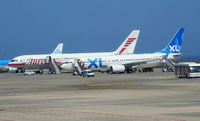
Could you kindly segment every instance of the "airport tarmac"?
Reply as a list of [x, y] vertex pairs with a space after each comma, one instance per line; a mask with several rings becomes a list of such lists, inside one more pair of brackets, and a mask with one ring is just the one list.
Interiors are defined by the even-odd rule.
[[154, 72], [148, 73], [118, 74], [107, 74], [95, 73], [95, 78], [85, 78], [78, 76], [73, 76], [69, 73], [65, 73], [57, 75], [50, 75], [46, 74], [40, 75], [33, 75], [23, 76], [22, 74], [8, 73], [0, 73], [0, 121], [200, 121], [200, 79], [178, 79], [175, 77], [173, 72], [162, 72], [158, 68]]

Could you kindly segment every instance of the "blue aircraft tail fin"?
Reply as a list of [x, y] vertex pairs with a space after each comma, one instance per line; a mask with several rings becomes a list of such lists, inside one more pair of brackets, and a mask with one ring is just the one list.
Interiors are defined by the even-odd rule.
[[181, 53], [181, 49], [182, 41], [184, 33], [184, 28], [180, 28], [176, 33], [170, 42], [165, 48], [165, 49], [162, 50], [155, 53]]

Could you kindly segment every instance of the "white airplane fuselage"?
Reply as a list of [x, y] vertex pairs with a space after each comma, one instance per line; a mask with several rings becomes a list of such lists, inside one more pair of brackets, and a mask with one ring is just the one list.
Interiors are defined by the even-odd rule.
[[83, 53], [61, 54], [48, 54], [32, 55], [24, 55], [16, 57], [12, 60], [13, 61], [9, 63], [9, 66], [14, 67], [26, 69], [45, 69], [49, 68], [48, 64], [45, 63], [45, 61], [49, 55], [50, 56], [54, 59], [55, 59], [56, 63], [59, 65], [63, 63], [64, 62], [71, 61], [69, 60], [74, 60], [75, 58], [79, 58], [93, 56], [112, 56], [115, 54], [111, 52], [106, 52], [104, 53]]
[[[135, 66], [136, 65], [138, 66], [142, 64], [145, 62], [147, 62], [143, 64], [155, 64], [160, 64], [160, 59], [161, 59], [167, 54], [163, 53], [143, 54], [139, 54], [119, 55], [115, 55], [112, 53], [90, 53], [82, 54], [84, 53], [79, 53], [77, 54], [57, 54], [59, 55], [54, 54], [34, 55], [26, 55], [17, 57], [13, 59], [13, 62], [9, 63], [9, 66], [14, 67], [25, 69], [47, 69], [49, 68], [49, 64], [46, 63], [46, 58], [49, 56], [51, 56], [51, 58], [55, 59], [56, 63], [60, 66], [60, 68], [67, 71], [71, 71], [71, 65], [66, 65], [72, 63], [73, 64], [75, 61], [75, 59], [79, 59], [85, 64], [84, 67], [93, 70], [99, 70], [103, 69], [104, 70], [109, 68], [113, 65], [131, 65]], [[174, 59], [174, 55], [178, 55], [176, 54], [169, 54], [168, 58]]]
[[[154, 54], [148, 53], [150, 54], [137, 54], [123, 55], [105, 56], [98, 56], [94, 57], [90, 56], [81, 58], [80, 59], [84, 64], [84, 66], [86, 69], [97, 70], [101, 71], [102, 70], [104, 71], [110, 69], [110, 68], [115, 66], [116, 67], [120, 67], [124, 66], [126, 68], [124, 69], [129, 68], [133, 66], [140, 67], [154, 67], [160, 65], [162, 62], [162, 60], [166, 54], [167, 53], [152, 53]], [[174, 57], [181, 54], [169, 54], [168, 57], [168, 59], [178, 59]], [[61, 66], [62, 68], [62, 65]]]

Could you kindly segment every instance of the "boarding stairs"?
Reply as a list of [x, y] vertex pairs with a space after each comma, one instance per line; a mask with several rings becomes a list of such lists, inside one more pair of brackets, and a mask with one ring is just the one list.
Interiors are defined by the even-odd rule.
[[75, 59], [74, 67], [81, 76], [81, 72], [85, 70], [84, 63], [79, 59]]
[[55, 59], [51, 58], [51, 56], [47, 56], [46, 61], [46, 63], [48, 63], [50, 68], [48, 69], [51, 71], [55, 72], [56, 74], [60, 74], [61, 72], [61, 71], [56, 62]]
[[169, 66], [171, 70], [174, 71], [175, 71], [175, 66], [176, 62], [174, 62], [174, 61], [169, 59], [165, 59], [163, 62], [165, 63], [165, 67], [167, 64], [168, 68]]

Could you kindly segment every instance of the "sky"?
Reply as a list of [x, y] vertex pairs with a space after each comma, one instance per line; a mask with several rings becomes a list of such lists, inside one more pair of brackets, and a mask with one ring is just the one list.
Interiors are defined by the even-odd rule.
[[11, 59], [19, 55], [36, 54], [46, 54], [51, 53], [60, 42], [64, 43], [63, 53], [104, 52], [108, 52], [116, 50], [133, 29], [139, 29], [141, 32], [135, 49], [135, 53], [149, 53], [158, 51], [164, 48], [169, 42], [173, 36], [180, 27], [184, 27], [185, 31], [182, 46], [182, 53], [199, 56], [200, 52], [199, 45], [200, 47], [200, 0], [0, 0], [0, 59]]

